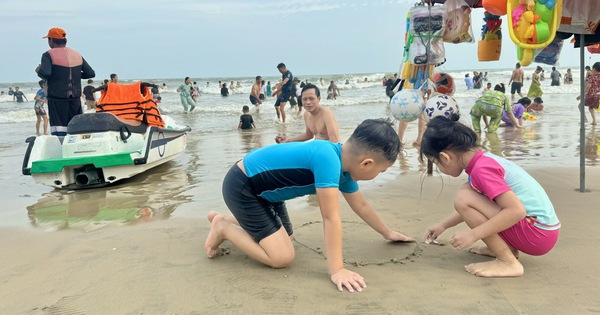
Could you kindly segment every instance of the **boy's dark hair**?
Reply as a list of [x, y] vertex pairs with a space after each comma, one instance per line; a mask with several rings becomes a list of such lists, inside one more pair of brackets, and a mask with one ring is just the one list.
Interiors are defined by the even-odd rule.
[[503, 93], [505, 93], [505, 87], [503, 83], [498, 83], [500, 84], [497, 84], [494, 88], [495, 91], [499, 91]]
[[89, 84], [93, 83], [93, 80], [92, 79], [88, 79], [87, 82]]
[[45, 81], [43, 80], [39, 80], [38, 83], [40, 87], [43, 87], [45, 85]]
[[393, 162], [397, 159], [401, 146], [398, 136], [393, 126], [392, 122], [388, 119], [368, 119], [360, 123], [349, 138], [347, 142], [350, 143], [354, 154], [374, 153], [380, 155], [388, 161]]
[[110, 75], [110, 80], [112, 81], [117, 75], [118, 74], [113, 73], [111, 74]]
[[592, 67], [596, 72], [600, 72], [600, 62], [595, 62], [597, 63], [594, 63]]
[[543, 103], [543, 100], [539, 97], [535, 97], [537, 98], [534, 98], [534, 102], [542, 104], [540, 103]]
[[256, 76], [255, 81], [261, 79], [261, 76]]
[[520, 99], [519, 98], [518, 103], [519, 103], [526, 106], [526, 105], [530, 105], [531, 103], [531, 99], [527, 98], [529, 97], [524, 97]]
[[304, 86], [300, 97], [302, 97], [302, 95], [306, 90], [310, 89], [314, 89], [317, 97], [320, 97], [320, 92], [319, 88], [316, 85], [309, 83]]
[[437, 116], [430, 120], [425, 131], [421, 142], [420, 153], [420, 158], [422, 161], [426, 158], [431, 157], [436, 160], [439, 160], [440, 151], [449, 151], [464, 152], [472, 148], [477, 147], [477, 134], [468, 127], [457, 121], [461, 117], [457, 114], [452, 114], [449, 118], [442, 116]]
[[279, 63], [277, 66], [278, 69], [284, 68], [287, 66], [283, 63]]
[[190, 79], [189, 77], [185, 77], [184, 80], [184, 82]]
[[249, 106], [245, 105], [244, 105], [242, 109], [243, 112], [249, 112]]

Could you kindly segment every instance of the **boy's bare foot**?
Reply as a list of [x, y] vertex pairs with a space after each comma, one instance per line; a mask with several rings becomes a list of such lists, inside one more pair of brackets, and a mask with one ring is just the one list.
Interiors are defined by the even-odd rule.
[[210, 231], [207, 237], [205, 244], [205, 250], [207, 254], [208, 258], [214, 258], [220, 255], [221, 253], [219, 246], [224, 240], [220, 232], [220, 226], [222, 222], [225, 222], [223, 215], [215, 215], [212, 219]]
[[207, 216], [208, 221], [209, 221], [211, 224], [215, 216], [216, 216], [219, 214], [215, 211], [210, 211]]
[[465, 270], [470, 273], [477, 276], [484, 277], [517, 277], [523, 275], [524, 271], [523, 267], [519, 261], [515, 259], [510, 262], [501, 261], [497, 259], [488, 262], [474, 263], [465, 266]]

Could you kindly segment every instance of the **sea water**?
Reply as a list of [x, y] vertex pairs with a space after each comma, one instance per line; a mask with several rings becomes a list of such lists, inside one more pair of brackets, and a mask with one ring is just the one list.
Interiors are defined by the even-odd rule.
[[[273, 144], [276, 135], [294, 136], [304, 132], [305, 127], [302, 116], [296, 116], [287, 104], [288, 119], [285, 124], [278, 121], [274, 107], [275, 99], [270, 97], [265, 99], [258, 112], [251, 110], [257, 129], [248, 131], [237, 131], [242, 105], [252, 106], [248, 98], [254, 77], [234, 78], [194, 78], [202, 92], [195, 110], [185, 114], [176, 90], [183, 79], [139, 79], [159, 85], [166, 83], [168, 90], [161, 91], [162, 101], [159, 105], [162, 112], [171, 116], [180, 123], [189, 125], [192, 129], [187, 138], [188, 148], [175, 160], [115, 186], [85, 191], [67, 192], [34, 183], [32, 178], [21, 174], [22, 159], [26, 148], [25, 139], [35, 134], [35, 115], [32, 101], [37, 90], [37, 83], [0, 84], [0, 90], [7, 92], [9, 86], [19, 86], [30, 101], [25, 103], [15, 103], [9, 95], [0, 96], [0, 125], [3, 135], [0, 145], [0, 179], [0, 190], [11, 206], [0, 213], [0, 225], [41, 224], [43, 211], [63, 209], [68, 212], [87, 210], [95, 215], [95, 205], [122, 210], [123, 205], [129, 205], [131, 211], [152, 209], [156, 217], [185, 216], [204, 216], [210, 210], [226, 211], [221, 196], [220, 185], [227, 170], [249, 150]], [[579, 71], [573, 68], [573, 85], [550, 86], [549, 72], [542, 84], [545, 111], [535, 114], [538, 120], [524, 122], [525, 129], [500, 128], [497, 133], [481, 133], [481, 143], [484, 148], [527, 168], [538, 167], [577, 167], [579, 163], [579, 114], [576, 97], [579, 93]], [[361, 121], [368, 118], [392, 118], [383, 82], [384, 73], [337, 75], [297, 75], [301, 81], [316, 84], [321, 90], [321, 104], [332, 110], [338, 122], [341, 138], [345, 141]], [[361, 187], [384, 185], [386, 181], [400, 180], [403, 174], [425, 172], [425, 166], [418, 158], [418, 150], [411, 145], [417, 135], [417, 122], [411, 122], [404, 138], [405, 148], [395, 165], [371, 182], [362, 183]], [[469, 110], [483, 90], [467, 90], [464, 81], [464, 73], [486, 69], [474, 69], [469, 71], [448, 71], [454, 78], [456, 86], [455, 98], [459, 104], [462, 116], [461, 121], [470, 126]], [[586, 167], [598, 167], [600, 147], [597, 127], [586, 124], [584, 149]], [[512, 69], [488, 71], [488, 83], [508, 83]], [[240, 82], [242, 88], [234, 88], [229, 97], [222, 97], [217, 85], [219, 80], [227, 84]], [[342, 94], [335, 100], [327, 100], [327, 87], [333, 79]], [[307, 206], [307, 198], [290, 201], [293, 209]], [[281, 76], [262, 76], [274, 86]], [[523, 94], [527, 93], [531, 80], [525, 80]], [[533, 69], [524, 69], [527, 78], [531, 76]], [[124, 83], [134, 82], [138, 79], [119, 82]], [[322, 77], [324, 86], [319, 83]]]

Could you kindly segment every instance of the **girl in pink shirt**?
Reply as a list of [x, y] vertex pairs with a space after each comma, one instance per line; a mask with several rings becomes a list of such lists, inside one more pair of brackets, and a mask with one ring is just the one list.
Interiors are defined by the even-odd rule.
[[[457, 178], [464, 170], [469, 176], [468, 182], [461, 187], [454, 201], [455, 213], [441, 222], [429, 228], [425, 236], [425, 243], [433, 241], [448, 228], [464, 222], [470, 227], [471, 231], [454, 233], [449, 244], [459, 250], [469, 248], [472, 253], [495, 257], [493, 261], [469, 264], [464, 268], [473, 275], [485, 277], [511, 277], [522, 276], [524, 269], [518, 258], [519, 251], [531, 255], [543, 255], [550, 251], [557, 242], [560, 224], [550, 199], [540, 184], [524, 170], [510, 161], [480, 149], [477, 144], [477, 136], [473, 130], [458, 122], [459, 116], [454, 113], [450, 119], [443, 117], [436, 117], [429, 122], [421, 143], [420, 154], [437, 165], [441, 172]], [[472, 247], [480, 238], [487, 246]]]

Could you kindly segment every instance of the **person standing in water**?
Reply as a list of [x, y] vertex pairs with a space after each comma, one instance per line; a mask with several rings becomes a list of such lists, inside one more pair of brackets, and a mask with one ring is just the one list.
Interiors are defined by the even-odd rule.
[[508, 83], [508, 84], [511, 88], [511, 100], [514, 101], [515, 97], [515, 93], [518, 93], [521, 98], [525, 97], [521, 91], [522, 85], [523, 87], [524, 72], [521, 68], [521, 64], [517, 62], [515, 68], [512, 72], [511, 77]]
[[286, 120], [285, 106], [289, 100], [292, 95], [293, 85], [293, 74], [289, 71], [284, 63], [279, 63], [277, 67], [278, 71], [282, 74], [282, 79], [281, 86], [280, 90], [281, 92], [275, 104], [275, 107], [280, 116], [283, 124]]
[[46, 135], [48, 134], [48, 118], [45, 108], [44, 110], [44, 105], [46, 102], [46, 94], [44, 90], [45, 86], [45, 81], [41, 79], [38, 83], [40, 87], [36, 94], [35, 98], [35, 103], [34, 108], [36, 115], [37, 119], [36, 124], [36, 135], [40, 137], [40, 125], [43, 119], [43, 134]]
[[46, 80], [48, 110], [51, 134], [58, 136], [66, 136], [68, 124], [74, 116], [82, 114], [81, 97], [82, 92], [81, 83], [81, 79], [89, 79], [95, 77], [95, 72], [81, 55], [80, 53], [70, 47], [66, 47], [67, 42], [66, 33], [62, 28], [51, 28], [43, 38], [47, 38], [50, 49], [41, 56], [41, 63], [35, 70], [39, 77]]
[[188, 104], [190, 107], [189, 113], [190, 112], [194, 110], [196, 104], [194, 100], [193, 100], [191, 96], [191, 92], [193, 88], [190, 77], [185, 77], [184, 82], [183, 84], [180, 84], [176, 91], [180, 93], [180, 100], [184, 108], [184, 112], [188, 113]]

